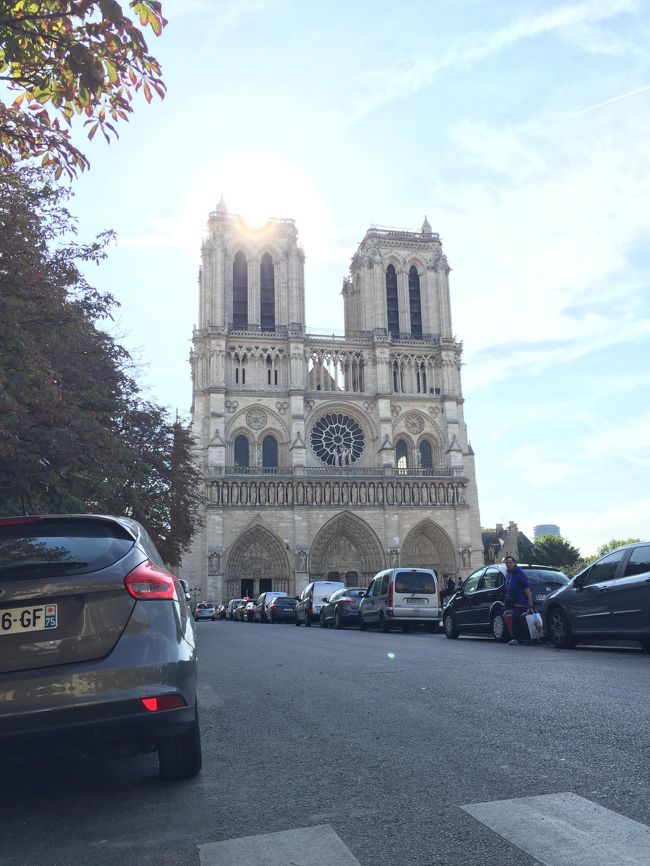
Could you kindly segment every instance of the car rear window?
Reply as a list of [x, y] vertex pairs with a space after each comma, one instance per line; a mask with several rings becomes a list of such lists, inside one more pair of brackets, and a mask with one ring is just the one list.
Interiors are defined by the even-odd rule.
[[551, 570], [529, 569], [531, 570], [524, 569], [529, 580], [529, 584], [533, 586], [550, 585], [557, 587], [565, 585], [569, 582], [568, 578], [561, 572]]
[[435, 591], [434, 579], [432, 575], [425, 572], [409, 571], [399, 571], [395, 577], [395, 591], [399, 593], [416, 593], [433, 594]]
[[364, 597], [366, 593], [366, 589], [348, 589], [343, 595], [353, 598], [360, 598]]
[[278, 606], [294, 607], [297, 603], [296, 599], [288, 597], [277, 597], [272, 603]]
[[0, 523], [0, 579], [32, 574], [36, 571], [50, 570], [57, 573], [69, 573], [82, 574], [108, 567], [126, 555], [135, 543], [129, 532], [118, 523], [94, 520], [36, 520], [32, 522]]

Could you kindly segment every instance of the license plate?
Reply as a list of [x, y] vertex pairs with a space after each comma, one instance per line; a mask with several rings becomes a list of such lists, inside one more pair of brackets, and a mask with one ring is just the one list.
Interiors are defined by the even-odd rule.
[[403, 600], [408, 604], [415, 604], [419, 605], [428, 604], [428, 599], [411, 598], [407, 598]]
[[0, 612], [0, 634], [13, 634], [55, 629], [58, 623], [57, 604], [48, 604], [4, 610]]

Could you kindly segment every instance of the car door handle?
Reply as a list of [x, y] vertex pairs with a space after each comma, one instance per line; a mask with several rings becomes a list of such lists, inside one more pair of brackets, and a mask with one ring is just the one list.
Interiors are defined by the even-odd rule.
[[609, 587], [605, 586], [599, 588], [600, 592], [603, 592], [608, 591]]

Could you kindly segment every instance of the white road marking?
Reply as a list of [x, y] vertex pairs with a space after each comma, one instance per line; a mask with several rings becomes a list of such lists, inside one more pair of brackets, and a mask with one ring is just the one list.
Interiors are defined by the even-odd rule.
[[650, 862], [650, 828], [570, 792], [472, 804], [461, 807], [472, 816], [546, 866], [648, 866]]
[[344, 844], [329, 824], [234, 839], [199, 846], [200, 866], [360, 866], [359, 862]]

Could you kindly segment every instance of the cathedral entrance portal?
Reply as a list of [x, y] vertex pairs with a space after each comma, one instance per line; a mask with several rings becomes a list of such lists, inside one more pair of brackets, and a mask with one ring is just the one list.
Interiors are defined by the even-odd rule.
[[440, 526], [429, 520], [425, 520], [414, 527], [407, 535], [402, 546], [400, 558], [400, 565], [435, 569], [440, 578], [445, 574], [453, 574], [457, 573], [457, 568], [453, 545], [448, 535]]
[[350, 512], [344, 512], [333, 518], [321, 528], [312, 545], [309, 564], [310, 580], [324, 579], [341, 581], [348, 585], [367, 586], [373, 575], [384, 567], [384, 557], [381, 545], [376, 535], [365, 521]]
[[227, 598], [250, 596], [257, 597], [261, 592], [270, 590], [289, 592], [290, 581], [289, 566], [284, 546], [278, 538], [264, 526], [258, 525], [244, 532], [234, 544], [227, 557], [225, 583]]

